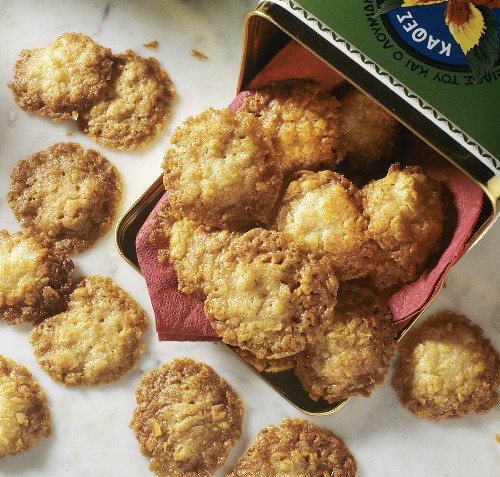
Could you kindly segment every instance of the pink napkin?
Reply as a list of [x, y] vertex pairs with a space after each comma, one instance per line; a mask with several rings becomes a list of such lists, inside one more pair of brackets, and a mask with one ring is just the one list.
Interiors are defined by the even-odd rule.
[[448, 203], [442, 239], [443, 243], [433, 264], [415, 281], [401, 288], [390, 297], [389, 302], [395, 321], [406, 321], [417, 315], [438, 292], [449, 269], [463, 254], [466, 250], [466, 244], [472, 233], [481, 211], [483, 203], [483, 193], [481, 188], [457, 168], [453, 166], [428, 146], [420, 142], [418, 155], [406, 159], [407, 163], [419, 165], [433, 178], [443, 185], [444, 193]]
[[145, 279], [155, 315], [157, 335], [160, 341], [213, 341], [219, 339], [204, 315], [202, 302], [190, 298], [178, 291], [175, 271], [171, 268], [167, 268], [160, 265], [157, 259], [158, 247], [149, 241], [149, 231], [154, 211], [168, 198], [164, 195], [155, 207], [139, 231], [136, 240], [136, 249], [140, 269]]
[[[483, 196], [481, 188], [455, 167], [436, 153], [433, 149], [421, 142], [416, 149], [414, 144], [409, 146], [411, 158], [406, 158], [406, 163], [423, 167], [430, 176], [441, 182], [448, 197], [448, 207], [442, 246], [433, 263], [418, 280], [403, 287], [391, 296], [389, 302], [396, 322], [404, 322], [419, 313], [433, 296], [438, 292], [448, 270], [462, 255], [481, 211]], [[204, 315], [202, 302], [188, 297], [177, 290], [177, 282], [174, 270], [161, 266], [157, 260], [157, 247], [149, 241], [150, 215], [141, 228], [136, 239], [137, 254], [141, 271], [146, 281], [155, 315], [157, 332], [160, 341], [214, 341], [219, 339]], [[302, 79], [313, 79], [319, 82], [325, 89], [330, 90], [344, 82], [343, 78], [332, 70], [314, 55], [296, 43], [291, 41], [251, 82], [249, 88], [254, 89], [270, 82], [293, 78]], [[239, 94], [228, 108], [234, 111], [239, 107], [246, 96], [253, 93], [246, 91]], [[166, 200], [165, 194], [156, 207]]]

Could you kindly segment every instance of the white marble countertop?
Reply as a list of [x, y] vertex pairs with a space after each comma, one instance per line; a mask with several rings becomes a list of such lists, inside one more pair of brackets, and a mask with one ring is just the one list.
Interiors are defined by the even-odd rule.
[[[245, 15], [257, 5], [256, 0], [153, 0], [149, 1], [125, 0], [0, 0], [0, 227], [14, 232], [20, 229], [6, 201], [10, 172], [18, 161], [57, 142], [70, 140], [98, 150], [117, 166], [123, 176], [125, 185], [120, 213], [125, 212], [159, 174], [162, 157], [172, 130], [185, 118], [209, 107], [225, 107], [236, 92]], [[51, 380], [38, 366], [28, 341], [29, 325], [9, 327], [2, 322], [0, 326], [0, 353], [27, 366], [48, 394], [54, 435], [42, 441], [29, 452], [0, 460], [0, 476], [70, 476], [152, 476], [128, 426], [135, 403], [134, 392], [142, 374], [175, 357], [187, 356], [206, 362], [227, 379], [243, 399], [245, 412], [243, 438], [230, 454], [227, 464], [232, 465], [251, 443], [259, 429], [272, 423], [278, 425], [282, 417], [305, 417], [219, 344], [158, 342], [152, 325], [145, 338], [147, 348], [137, 368], [116, 383], [95, 388], [67, 389]], [[157, 57], [172, 78], [178, 94], [171, 119], [154, 143], [141, 152], [123, 153], [104, 150], [82, 135], [69, 122], [58, 123], [21, 111], [14, 103], [6, 85], [12, 78], [13, 66], [20, 50], [47, 46], [59, 34], [70, 31], [82, 32], [117, 53], [130, 48], [143, 55]], [[500, 406], [485, 415], [472, 415], [448, 422], [435, 423], [417, 419], [400, 406], [388, 380], [369, 397], [351, 399], [339, 412], [323, 417], [309, 417], [312, 421], [333, 431], [343, 438], [357, 460], [360, 477], [422, 476], [489, 477], [500, 475], [500, 443], [495, 439], [500, 430]], [[428, 309], [426, 315], [447, 308], [466, 315], [481, 326], [496, 348], [500, 350], [500, 222], [451, 270], [446, 280], [446, 286]], [[114, 244], [114, 234], [110, 231], [91, 251], [74, 257], [77, 275], [101, 274], [110, 276], [142, 305], [154, 322], [145, 282], [120, 256]], [[209, 56], [206, 62], [189, 55], [193, 48]], [[159, 40], [158, 51], [147, 50], [142, 45], [153, 40]]]

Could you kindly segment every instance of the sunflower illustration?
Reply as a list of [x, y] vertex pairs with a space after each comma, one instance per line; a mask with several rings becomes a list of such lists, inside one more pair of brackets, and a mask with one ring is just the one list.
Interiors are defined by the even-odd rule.
[[499, 51], [499, 27], [493, 9], [500, 8], [500, 0], [385, 0], [376, 14], [378, 16], [397, 8], [423, 6], [447, 2], [444, 13], [444, 21], [453, 37], [463, 51], [475, 80], [480, 81], [487, 73], [491, 71], [498, 59]]

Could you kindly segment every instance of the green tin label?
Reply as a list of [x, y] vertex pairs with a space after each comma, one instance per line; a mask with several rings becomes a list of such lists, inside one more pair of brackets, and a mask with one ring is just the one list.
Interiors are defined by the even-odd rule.
[[498, 133], [500, 104], [500, 75], [499, 48], [500, 0], [301, 0], [299, 5], [292, 1], [285, 2], [293, 10], [302, 8], [347, 41], [381, 67], [459, 128], [495, 158], [500, 158], [500, 137]]

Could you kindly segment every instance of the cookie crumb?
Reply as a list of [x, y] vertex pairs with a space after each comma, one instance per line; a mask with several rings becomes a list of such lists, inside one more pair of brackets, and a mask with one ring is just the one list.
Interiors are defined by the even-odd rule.
[[148, 43], [143, 44], [142, 46], [148, 49], [155, 50], [157, 50], [159, 46], [159, 42], [156, 40], [154, 40]]
[[191, 56], [199, 60], [204, 61], [208, 60], [208, 56], [207, 56], [200, 52], [194, 49], [192, 49], [191, 52]]

